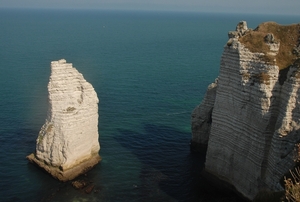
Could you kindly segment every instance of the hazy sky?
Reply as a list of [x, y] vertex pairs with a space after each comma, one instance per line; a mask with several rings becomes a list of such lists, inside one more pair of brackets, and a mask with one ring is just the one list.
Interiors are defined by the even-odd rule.
[[0, 0], [0, 8], [8, 8], [6, 7], [15, 8], [66, 8], [75, 9], [79, 8], [90, 9], [127, 9], [134, 10], [164, 10], [187, 11], [212, 12], [224, 12], [247, 13], [255, 13], [278, 14], [285, 14], [300, 15], [300, 0]]

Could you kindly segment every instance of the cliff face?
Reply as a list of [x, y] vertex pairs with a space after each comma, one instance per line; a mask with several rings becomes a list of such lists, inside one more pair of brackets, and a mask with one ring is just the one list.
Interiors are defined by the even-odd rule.
[[47, 118], [45, 123], [41, 129], [37, 139], [36, 149], [36, 153], [28, 156], [28, 159], [43, 168], [55, 177], [63, 181], [70, 180], [89, 169], [100, 161], [100, 157], [98, 153], [100, 149], [98, 138], [98, 100], [97, 95], [94, 89], [72, 65], [64, 60], [51, 62], [51, 76], [48, 84], [49, 102], [49, 106]]
[[208, 86], [208, 88], [203, 100], [202, 103], [195, 108], [192, 113], [192, 120], [191, 118], [192, 126], [192, 132], [191, 149], [194, 151], [204, 152], [207, 148], [208, 141], [211, 127], [212, 119], [212, 113], [214, 105], [216, 95], [217, 85], [217, 80], [218, 82], [217, 78], [216, 81]]
[[[300, 108], [299, 87], [300, 83], [299, 56], [297, 49], [299, 49], [299, 25], [281, 26], [274, 23], [265, 23], [261, 25], [254, 31], [247, 28], [246, 22], [240, 22], [237, 27], [236, 31], [228, 33], [230, 38], [226, 45], [222, 56], [218, 81], [214, 98], [209, 96], [209, 90], [201, 105], [195, 109], [192, 115], [192, 126], [193, 136], [192, 141], [203, 142], [208, 142], [205, 167], [206, 171], [220, 179], [234, 186], [236, 190], [247, 198], [252, 200], [260, 190], [283, 190], [279, 182], [286, 173], [294, 166], [295, 144], [300, 142]], [[204, 119], [211, 113], [211, 127], [207, 130], [207, 125], [200, 126]], [[295, 38], [293, 44], [286, 37]], [[199, 110], [199, 108], [207, 108], [207, 110]], [[287, 57], [281, 55], [286, 53]]]

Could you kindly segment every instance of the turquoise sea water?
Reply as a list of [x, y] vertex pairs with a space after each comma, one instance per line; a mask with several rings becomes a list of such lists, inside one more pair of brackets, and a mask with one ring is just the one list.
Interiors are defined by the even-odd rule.
[[[204, 157], [189, 152], [189, 142], [191, 138], [190, 123], [190, 115], [194, 107], [200, 103], [208, 85], [217, 77], [220, 58], [224, 45], [227, 41], [227, 32], [234, 29], [239, 20], [246, 20], [249, 27], [255, 28], [260, 22], [272, 20], [283, 24], [300, 22], [299, 16], [264, 16], [188, 13], [177, 13], [122, 11], [11, 10], [0, 10], [0, 161], [0, 201], [218, 201], [232, 201], [237, 200], [234, 195], [219, 193], [202, 179], [200, 172], [204, 164]], [[50, 61], [64, 59], [73, 64], [94, 87], [100, 100], [99, 109], [99, 128], [101, 148], [100, 154], [104, 160], [85, 176], [95, 184], [95, 188], [98, 192], [86, 194], [73, 188], [69, 183], [61, 183], [30, 163], [24, 158], [35, 150], [35, 140], [46, 117], [47, 109], [47, 85], [50, 73]]]

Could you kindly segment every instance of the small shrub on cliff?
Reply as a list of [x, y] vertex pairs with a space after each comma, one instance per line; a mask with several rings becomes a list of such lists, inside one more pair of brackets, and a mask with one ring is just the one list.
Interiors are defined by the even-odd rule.
[[242, 75], [243, 80], [249, 80], [251, 78], [251, 74], [248, 72], [244, 73]]
[[261, 72], [259, 76], [260, 82], [261, 83], [263, 83], [268, 85], [269, 83], [270, 85], [270, 75], [264, 72], [262, 72], [262, 74]]
[[292, 178], [286, 178], [284, 179], [285, 185], [285, 196], [287, 201], [290, 202], [300, 202], [300, 169], [299, 167], [294, 169], [296, 170], [294, 172], [290, 171]]
[[[290, 169], [290, 173], [291, 177], [286, 177], [284, 178], [285, 190], [285, 195], [286, 201], [291, 202], [300, 202], [300, 167], [296, 167], [292, 172]], [[295, 145], [294, 152], [294, 160], [295, 162], [299, 162], [300, 160], [300, 143], [299, 143]]]
[[[254, 74], [252, 77], [254, 83], [255, 82], [257, 83], [269, 85], [270, 83], [270, 75], [264, 72], [262, 72], [258, 74]], [[250, 73], [248, 78], [251, 78], [251, 77]], [[247, 75], [244, 77], [244, 74], [243, 77], [244, 78], [247, 78]]]

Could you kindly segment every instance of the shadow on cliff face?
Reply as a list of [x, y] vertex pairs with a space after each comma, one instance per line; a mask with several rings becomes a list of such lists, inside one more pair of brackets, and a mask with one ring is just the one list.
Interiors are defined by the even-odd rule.
[[159, 192], [163, 192], [168, 194], [175, 201], [239, 201], [235, 197], [216, 192], [216, 190], [212, 187], [201, 177], [200, 173], [204, 166], [205, 156], [197, 153], [191, 153], [189, 146], [190, 134], [184, 133], [175, 129], [170, 127], [150, 124], [144, 124], [144, 132], [136, 132], [129, 130], [125, 130], [119, 129], [119, 135], [114, 138], [124, 147], [136, 155], [142, 164], [142, 167], [140, 173], [140, 184], [137, 190], [141, 198], [146, 198], [150, 201], [155, 199], [159, 199]]

